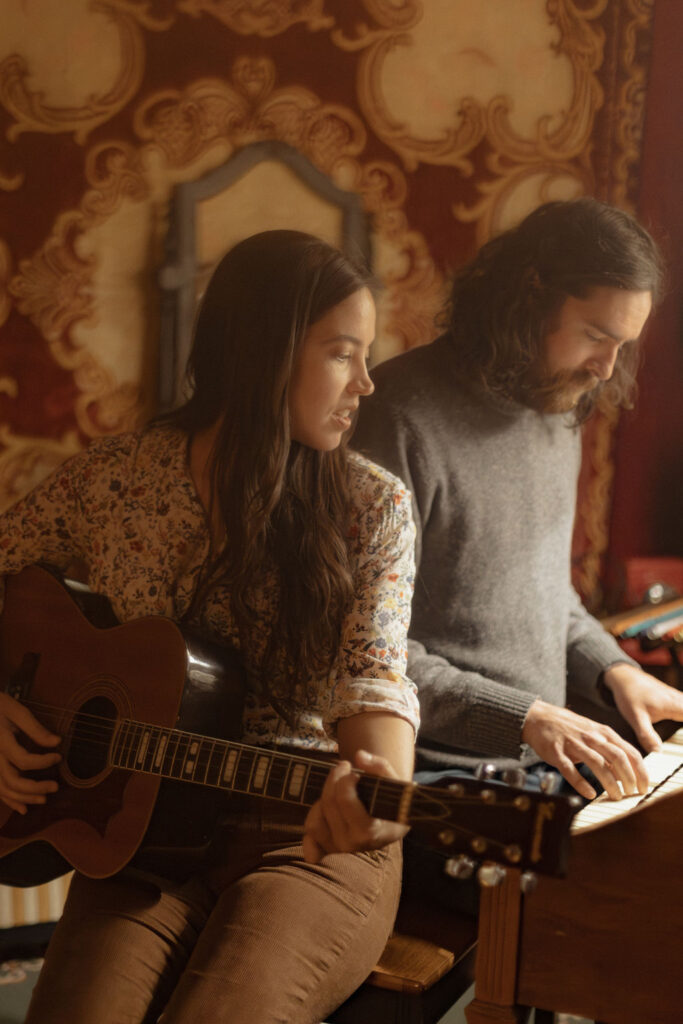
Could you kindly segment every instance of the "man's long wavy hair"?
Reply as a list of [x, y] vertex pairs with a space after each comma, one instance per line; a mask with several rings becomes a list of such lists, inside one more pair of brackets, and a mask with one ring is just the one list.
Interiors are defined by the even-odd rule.
[[[576, 200], [548, 202], [535, 210], [524, 221], [485, 244], [471, 263], [455, 274], [444, 324], [450, 331], [458, 367], [474, 386], [544, 411], [552, 387], [537, 378], [543, 358], [543, 343], [567, 297], [586, 298], [593, 289], [600, 286], [636, 291], [651, 291], [654, 306], [661, 294], [664, 268], [658, 248], [646, 230], [625, 212], [587, 196]], [[634, 344], [621, 347], [611, 379], [583, 396], [574, 411], [575, 423], [584, 422], [597, 407], [632, 407], [640, 347]]]
[[[344, 442], [334, 451], [319, 451], [293, 441], [290, 435], [288, 389], [299, 351], [310, 327], [340, 302], [372, 282], [368, 272], [322, 240], [298, 231], [276, 230], [253, 235], [232, 248], [216, 266], [199, 309], [187, 371], [192, 397], [161, 419], [192, 435], [219, 422], [219, 430], [210, 459], [211, 505], [224, 531], [225, 545], [217, 545], [212, 538], [210, 553], [193, 604], [193, 611], [214, 585], [227, 585], [242, 644], [246, 667], [280, 712], [288, 716], [297, 682], [304, 688], [311, 675], [328, 672], [338, 649], [343, 619], [352, 599], [354, 588], [348, 541], [349, 488], [347, 455]], [[257, 607], [264, 597], [276, 603], [275, 620], [264, 623]], [[260, 664], [254, 663], [255, 636], [271, 629]]]

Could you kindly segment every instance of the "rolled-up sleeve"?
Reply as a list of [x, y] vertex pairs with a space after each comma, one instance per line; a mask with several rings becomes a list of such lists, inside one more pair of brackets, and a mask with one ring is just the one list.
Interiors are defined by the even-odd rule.
[[356, 553], [355, 592], [353, 604], [345, 620], [340, 651], [335, 668], [323, 719], [326, 731], [334, 737], [336, 723], [340, 719], [367, 712], [389, 712], [407, 720], [417, 732], [419, 721], [419, 707], [416, 688], [407, 675], [407, 639], [415, 574], [415, 528], [412, 515], [410, 494], [397, 478], [383, 470], [374, 472], [358, 496], [351, 528]]

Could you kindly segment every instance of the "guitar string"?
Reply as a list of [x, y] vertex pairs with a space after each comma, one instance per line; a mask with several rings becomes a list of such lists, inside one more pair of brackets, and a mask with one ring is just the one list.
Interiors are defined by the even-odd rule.
[[[94, 744], [100, 744], [106, 747], [110, 745], [112, 735], [120, 724], [125, 723], [143, 732], [155, 732], [202, 744], [215, 743], [232, 746], [245, 753], [261, 756], [277, 756], [285, 759], [300, 760], [308, 766], [320, 768], [325, 774], [329, 773], [331, 766], [329, 762], [317, 760], [302, 751], [301, 755], [246, 743], [239, 740], [196, 733], [192, 731], [124, 717], [112, 717], [79, 710], [74, 711], [70, 709], [40, 701], [30, 699], [22, 701], [23, 705], [40, 711], [45, 718], [53, 717], [54, 721], [67, 717], [68, 721], [91, 725], [90, 733], [78, 732], [79, 741], [85, 736]], [[398, 787], [402, 788], [407, 784], [403, 781], [382, 778], [382, 783], [393, 783]], [[529, 792], [512, 786], [506, 786], [510, 791], [530, 796]], [[418, 791], [427, 789], [440, 793], [444, 792], [437, 787], [418, 787]], [[370, 779], [381, 778], [365, 774], [365, 778]]]
[[[84, 740], [94, 747], [108, 748], [119, 725], [125, 722], [139, 731], [140, 737], [146, 732], [164, 733], [189, 743], [196, 742], [202, 745], [216, 743], [237, 748], [240, 752], [260, 756], [275, 756], [295, 761], [300, 759], [307, 767], [320, 769], [326, 776], [332, 767], [328, 762], [318, 761], [306, 755], [298, 758], [296, 754], [283, 751], [276, 751], [247, 744], [240, 741], [194, 733], [190, 731], [151, 723], [142, 722], [127, 718], [114, 718], [81, 711], [71, 712], [67, 709], [35, 701], [23, 701], [25, 706], [41, 710], [45, 719], [51, 717], [56, 721], [67, 715], [71, 723], [84, 724], [86, 728], [77, 732], [79, 742]], [[382, 780], [389, 783], [395, 780]]]
[[[299, 755], [288, 752], [259, 747], [223, 737], [214, 737], [165, 726], [128, 719], [114, 718], [81, 711], [72, 712], [68, 709], [33, 700], [28, 700], [23, 703], [43, 712], [45, 717], [52, 715], [55, 719], [62, 718], [66, 713], [71, 720], [82, 724], [89, 721], [90, 731], [80, 730], [77, 737], [80, 743], [84, 741], [94, 748], [108, 749], [119, 725], [124, 721], [138, 731], [138, 740], [147, 732], [162, 734], [166, 733], [169, 738], [177, 737], [178, 746], [182, 740], [189, 744], [194, 741], [203, 746], [209, 744], [225, 746], [227, 751], [231, 748], [241, 755], [248, 755], [304, 764], [310, 773], [320, 771], [323, 777], [328, 776], [331, 766], [328, 762], [317, 761], [306, 754]], [[467, 792], [456, 796], [441, 788], [415, 786], [416, 795], [429, 793], [429, 800], [448, 803], [481, 802], [476, 792], [469, 799]], [[403, 781], [381, 778], [383, 786], [392, 785], [402, 793], [407, 783]], [[381, 777], [361, 775], [369, 784]], [[132, 740], [131, 751], [137, 737], [132, 736], [125, 738]], [[508, 787], [511, 793], [521, 793], [513, 787]], [[498, 806], [512, 806], [508, 804], [498, 802]], [[135, 766], [121, 766], [116, 767], [128, 767], [134, 771]]]
[[[178, 746], [182, 740], [190, 744], [194, 738], [201, 743], [225, 746], [227, 754], [231, 748], [239, 753], [240, 757], [246, 754], [252, 757], [266, 757], [274, 762], [304, 764], [308, 772], [301, 799], [285, 798], [283, 787], [279, 797], [267, 791], [272, 777], [272, 770], [262, 790], [251, 786], [253, 766], [245, 765], [250, 777], [246, 789], [239, 789], [239, 761], [232, 772], [230, 785], [224, 779], [212, 783], [205, 777], [211, 766], [208, 761], [199, 767], [206, 775], [197, 782], [211, 788], [253, 795], [275, 798], [301, 804], [308, 788], [312, 786], [317, 790], [321, 790], [332, 766], [327, 763], [289, 753], [256, 747], [219, 737], [209, 737], [189, 732], [125, 719], [140, 730], [140, 736], [147, 730], [172, 733], [178, 736]], [[84, 745], [100, 750], [107, 750], [111, 745], [113, 735], [122, 719], [114, 719], [87, 712], [77, 711], [70, 714], [71, 720], [82, 722], [89, 720], [91, 731]], [[405, 782], [366, 775], [360, 778], [368, 786], [380, 780], [385, 794], [377, 789], [373, 815], [381, 818], [383, 810], [387, 816], [395, 810], [406, 786]], [[459, 807], [481, 804], [481, 798], [475, 794], [455, 796], [437, 788], [415, 787], [412, 803], [428, 803], [440, 805], [455, 805]], [[157, 772], [134, 763], [133, 765], [108, 765], [123, 770], [135, 771], [148, 775], [188, 781], [195, 781], [162, 769]], [[62, 717], [67, 709], [37, 701], [24, 701], [26, 705], [39, 709], [47, 716]], [[424, 807], [420, 816], [415, 815], [413, 823], [441, 821], [445, 813], [425, 813]], [[476, 834], [471, 827], [458, 824], [449, 820], [448, 827], [466, 838]], [[506, 842], [489, 839], [490, 844], [501, 847], [506, 846]], [[170, 760], [172, 767], [178, 752], [177, 745]], [[387, 786], [395, 790], [390, 799], [386, 790]], [[79, 743], [83, 744], [83, 731], [78, 733]], [[499, 807], [511, 807], [511, 803], [502, 803]], [[129, 753], [134, 749], [135, 736]], [[141, 760], [146, 759], [146, 749]], [[209, 762], [213, 753], [213, 748], [209, 755]]]
[[[33, 700], [25, 700], [24, 704], [42, 712], [44, 719], [50, 716], [57, 721], [67, 715], [70, 721], [86, 725], [89, 729], [80, 729], [77, 734], [78, 741], [85, 741], [95, 747], [109, 748], [113, 735], [121, 723], [127, 723], [139, 731], [139, 739], [147, 731], [179, 738], [178, 741], [197, 742], [204, 745], [213, 743], [235, 748], [240, 753], [255, 756], [277, 757], [289, 761], [298, 761], [306, 765], [309, 770], [319, 769], [325, 776], [330, 773], [331, 763], [324, 761], [318, 761], [307, 754], [298, 755], [293, 753], [254, 746], [237, 740], [194, 733], [190, 731], [126, 718], [114, 718], [81, 711], [72, 712], [68, 709]], [[394, 784], [397, 789], [404, 789], [406, 782], [382, 778], [382, 784]], [[380, 777], [366, 775], [367, 780], [374, 780]]]
[[[242, 754], [246, 753], [281, 761], [305, 763], [309, 770], [303, 794], [312, 782], [321, 788], [330, 770], [331, 765], [306, 758], [299, 758], [295, 755], [251, 746], [217, 737], [207, 737], [180, 730], [167, 730], [163, 727], [127, 719], [132, 724], [142, 730], [156, 730], [175, 733], [184, 740], [191, 741], [195, 738], [203, 742], [216, 742], [229, 748], [233, 746]], [[88, 744], [105, 749], [109, 749], [113, 732], [122, 720], [101, 716], [88, 712], [77, 711], [70, 714], [71, 721], [76, 720], [82, 723], [88, 722], [92, 730]], [[45, 716], [62, 717], [69, 710], [38, 701], [24, 701], [25, 705], [41, 710]], [[477, 832], [470, 827], [449, 821], [448, 830], [470, 845]], [[216, 789], [226, 789], [256, 796], [274, 796], [267, 792], [267, 782], [264, 790], [255, 793], [253, 789], [240, 790], [235, 787], [212, 783], [204, 779], [201, 784]], [[484, 856], [487, 851], [497, 850], [504, 851], [506, 846], [514, 845], [509, 841], [497, 840], [486, 836], [486, 850], [480, 851], [478, 856]], [[432, 843], [430, 847], [445, 864], [456, 852], [435, 848]], [[449, 803], [449, 794], [439, 791], [429, 794], [431, 800]], [[121, 770], [134, 770], [150, 775], [163, 774], [133, 766], [120, 765]], [[475, 799], [451, 798], [457, 804], [481, 802]], [[406, 784], [399, 781], [382, 779], [382, 783], [393, 783], [402, 791]], [[422, 821], [439, 820], [439, 815], [427, 815]], [[109, 738], [102, 739], [103, 727], [108, 731]], [[375, 777], [364, 776], [368, 782], [376, 781]], [[290, 797], [289, 802], [301, 804], [301, 799], [294, 800]], [[416, 794], [427, 787], [416, 787]], [[375, 816], [382, 817], [381, 813], [375, 808]], [[283, 791], [279, 799], [287, 801]], [[446, 845], [454, 845], [454, 836]], [[238, 768], [233, 774], [233, 780], [238, 772]], [[78, 737], [82, 742], [82, 732]], [[172, 759], [176, 759], [177, 749]], [[253, 767], [249, 773], [251, 779]], [[208, 771], [208, 764], [203, 767]]]
[[[182, 775], [174, 775], [173, 771], [180, 744], [186, 742], [186, 749], [181, 757], [181, 762], [186, 761], [193, 740], [201, 745], [213, 744], [207, 760], [198, 766], [205, 776], [198, 783], [220, 790], [292, 802], [301, 805], [306, 798], [306, 791], [312, 785], [316, 794], [321, 792], [331, 767], [328, 763], [284, 752], [272, 751], [221, 737], [206, 736], [179, 729], [127, 719], [115, 718], [57, 707], [39, 700], [25, 700], [25, 704], [42, 713], [44, 718], [62, 719], [65, 714], [79, 725], [77, 737], [80, 744], [95, 750], [109, 750], [121, 721], [130, 723], [136, 733], [124, 738], [124, 750], [128, 744], [127, 758], [131, 755], [145, 732], [178, 737], [169, 770], [163, 767], [165, 751], [161, 758], [162, 766], [158, 772], [151, 768], [145, 769], [143, 764], [147, 756], [147, 747], [135, 757], [133, 765], [113, 765], [121, 769], [180, 780], [195, 781]], [[279, 796], [267, 791], [273, 775], [272, 767], [275, 762], [294, 764], [305, 764], [307, 774], [300, 799], [285, 795], [285, 786], [288, 776], [279, 781]], [[372, 814], [378, 817], [395, 817], [396, 806], [404, 792], [405, 783], [399, 780], [381, 779], [384, 794], [377, 786]], [[216, 745], [225, 747], [225, 755], [231, 750], [239, 752], [240, 758], [231, 773], [229, 784], [223, 777], [214, 782], [207, 779]], [[254, 765], [245, 765], [249, 775], [245, 788], [240, 788], [240, 761], [246, 754], [248, 761], [256, 757], [266, 757], [272, 764], [265, 783], [261, 789], [252, 785]], [[463, 796], [456, 798], [446, 792], [432, 790], [427, 797], [419, 792], [427, 787], [416, 787], [413, 803], [456, 804], [461, 807], [465, 804], [480, 804], [480, 798]], [[450, 829], [464, 838], [475, 836], [475, 831], [469, 827], [449, 821]], [[425, 813], [423, 806], [421, 817], [414, 816], [414, 820], [425, 822], [442, 820], [443, 814]], [[376, 776], [365, 775], [360, 777], [368, 785], [378, 781]], [[507, 844], [502, 841], [488, 840], [488, 846], [504, 848]], [[386, 784], [392, 782], [394, 791], [390, 800]]]

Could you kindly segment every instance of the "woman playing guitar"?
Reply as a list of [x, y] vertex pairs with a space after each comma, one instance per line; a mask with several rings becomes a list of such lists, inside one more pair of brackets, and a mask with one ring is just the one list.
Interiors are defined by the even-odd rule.
[[[108, 878], [74, 877], [63, 918], [56, 928], [27, 1018], [29, 1024], [141, 1024], [151, 1022], [318, 1022], [356, 988], [374, 966], [390, 932], [398, 899], [402, 826], [368, 816], [357, 794], [355, 768], [381, 777], [410, 779], [418, 709], [414, 689], [404, 674], [413, 567], [413, 528], [408, 494], [396, 478], [346, 449], [345, 441], [360, 399], [373, 390], [365, 365], [375, 328], [375, 309], [367, 275], [332, 247], [298, 231], [270, 231], [248, 238], [225, 255], [213, 274], [200, 308], [188, 369], [191, 398], [138, 433], [95, 440], [1, 518], [0, 573], [16, 573], [31, 563], [46, 562], [63, 571], [75, 560], [85, 565], [90, 589], [107, 597], [122, 624], [146, 616], [166, 616], [240, 652], [247, 683], [242, 740], [259, 746], [301, 749], [333, 761], [321, 798], [309, 809], [234, 806], [219, 823], [206, 863], [181, 882], [132, 863]], [[60, 763], [60, 737], [38, 722], [27, 707], [0, 693], [0, 799], [18, 815], [49, 800], [59, 784], [27, 775]]]

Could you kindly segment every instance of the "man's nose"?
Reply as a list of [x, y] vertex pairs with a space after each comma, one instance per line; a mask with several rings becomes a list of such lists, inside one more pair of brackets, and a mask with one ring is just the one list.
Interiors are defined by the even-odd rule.
[[606, 381], [610, 379], [613, 373], [615, 364], [619, 353], [619, 344], [614, 344], [591, 360], [588, 368], [601, 380]]

